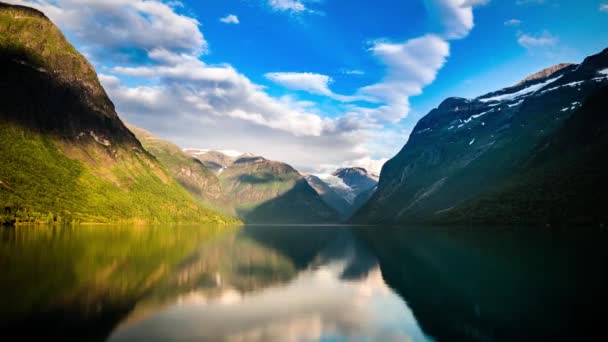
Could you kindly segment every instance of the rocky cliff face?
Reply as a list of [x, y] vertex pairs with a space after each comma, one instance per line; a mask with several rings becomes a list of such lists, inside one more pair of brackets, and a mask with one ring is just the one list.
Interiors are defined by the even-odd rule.
[[[446, 100], [419, 121], [403, 149], [385, 165], [382, 171], [378, 188], [368, 203], [356, 215], [355, 220], [362, 222], [427, 222], [439, 219], [479, 196], [502, 188], [513, 177], [522, 173], [522, 169], [546, 140], [551, 138], [559, 129], [566, 129], [570, 119], [590, 96], [608, 85], [608, 49], [599, 54], [589, 57], [583, 63], [544, 71], [517, 85], [486, 94], [475, 99], [451, 98]], [[517, 221], [513, 218], [505, 217], [502, 223]], [[460, 220], [466, 220], [471, 214], [460, 214]], [[541, 218], [528, 218], [536, 223]]]

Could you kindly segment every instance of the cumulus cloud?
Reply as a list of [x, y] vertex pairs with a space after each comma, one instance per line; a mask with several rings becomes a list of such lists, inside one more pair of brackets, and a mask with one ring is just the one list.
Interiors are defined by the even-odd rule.
[[485, 3], [487, 1], [472, 0], [425, 0], [425, 3], [430, 13], [437, 17], [444, 30], [441, 35], [448, 39], [458, 39], [467, 36], [474, 25], [473, 18], [473, 7], [481, 3]]
[[269, 6], [275, 10], [279, 11], [302, 12], [307, 9], [303, 2], [299, 0], [268, 0]]
[[145, 50], [152, 49], [162, 49], [185, 52], [198, 55], [207, 51], [207, 42], [199, 28], [199, 23], [196, 19], [176, 13], [175, 9], [176, 3], [167, 3], [155, 0], [53, 0], [11, 0], [10, 3], [34, 7], [42, 11], [64, 31], [71, 33], [95, 53], [110, 56], [112, 51], [116, 52], [126, 49], [137, 48]]
[[307, 72], [273, 72], [264, 74], [266, 78], [288, 89], [300, 91], [305, 91], [314, 94], [326, 96], [342, 102], [365, 101], [370, 99], [361, 96], [348, 96], [337, 94], [330, 90], [329, 85], [334, 81], [331, 77], [322, 74]]
[[221, 22], [227, 24], [239, 24], [240, 22], [237, 16], [233, 14], [230, 14], [226, 16], [219, 19], [220, 21]]
[[608, 12], [608, 3], [601, 3], [599, 6], [599, 10], [602, 12]]
[[531, 49], [533, 48], [550, 46], [556, 44], [559, 39], [546, 31], [539, 35], [533, 35], [524, 33], [519, 36], [517, 40], [519, 44], [527, 49]]
[[409, 111], [409, 97], [421, 94], [423, 87], [431, 83], [435, 78], [438, 72], [444, 64], [449, 53], [449, 45], [446, 41], [435, 35], [427, 35], [409, 40], [401, 43], [377, 42], [369, 50], [386, 65], [387, 71], [384, 79], [378, 83], [364, 87], [359, 90], [360, 95], [376, 99], [386, 104], [376, 108], [361, 108], [359, 111], [382, 122], [396, 122], [405, 117]]
[[332, 91], [328, 87], [329, 83], [333, 82], [333, 80], [330, 76], [315, 73], [305, 72], [301, 73], [297, 72], [273, 72], [271, 73], [266, 73], [265, 77], [270, 80], [290, 89], [307, 91], [308, 92], [323, 95], [331, 95]]

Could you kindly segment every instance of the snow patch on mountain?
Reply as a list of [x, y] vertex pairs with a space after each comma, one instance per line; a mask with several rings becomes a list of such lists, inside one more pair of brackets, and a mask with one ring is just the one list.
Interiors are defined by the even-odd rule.
[[513, 93], [505, 94], [492, 97], [488, 98], [479, 99], [479, 101], [486, 103], [486, 102], [503, 101], [511, 101], [520, 98], [520, 97], [532, 94], [550, 84], [556, 81], [563, 76], [558, 76], [560, 77], [553, 78], [541, 83], [535, 84], [525, 88]]
[[319, 174], [315, 175], [324, 182], [339, 195], [350, 204], [354, 204], [353, 203], [356, 197], [356, 193], [354, 189], [349, 186], [340, 178], [336, 176], [329, 174]]
[[524, 101], [523, 99], [513, 104], [509, 104], [508, 107], [510, 108], [515, 107], [521, 105]]
[[547, 89], [540, 92], [541, 95], [547, 93], [547, 92], [551, 92], [564, 87], [576, 87], [580, 85], [585, 82], [584, 80], [582, 81], [578, 81], [572, 82], [558, 86]]

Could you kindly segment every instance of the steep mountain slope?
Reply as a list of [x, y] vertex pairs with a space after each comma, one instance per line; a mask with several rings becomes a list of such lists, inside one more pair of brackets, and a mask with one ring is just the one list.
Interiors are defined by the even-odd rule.
[[51, 221], [72, 220], [88, 222], [143, 221], [224, 221], [223, 217], [197, 204], [194, 200], [144, 148], [120, 120], [99, 81], [93, 68], [67, 41], [53, 23], [40, 12], [26, 7], [0, 4], [0, 142], [0, 159], [3, 165], [0, 169], [0, 203], [4, 210], [5, 220], [30, 221]]
[[322, 180], [316, 176], [312, 175], [306, 175], [305, 178], [307, 182], [319, 195], [324, 202], [339, 213], [341, 219], [345, 220], [345, 219], [349, 218], [353, 211], [352, 208], [352, 204], [348, 202], [326, 183]]
[[605, 207], [608, 202], [608, 180], [605, 176], [608, 166], [608, 87], [604, 87], [590, 98], [552, 135], [540, 143], [533, 152], [530, 161], [524, 164], [518, 172], [506, 180], [503, 187], [477, 197], [439, 216], [437, 221], [461, 223], [459, 222], [494, 223], [508, 222], [530, 224], [559, 224], [565, 222], [583, 225], [596, 225], [608, 222], [608, 212]]
[[[522, 166], [526, 165], [542, 145], [562, 128], [566, 131], [571, 123], [569, 119], [589, 96], [608, 84], [608, 49], [599, 54], [589, 57], [580, 65], [572, 65], [555, 68], [553, 73], [545, 72], [518, 84], [474, 99], [449, 98], [419, 121], [403, 149], [383, 167], [378, 188], [368, 203], [356, 214], [354, 219], [361, 222], [441, 222], [447, 214], [465, 203], [475, 202], [479, 195], [497, 191], [506, 185], [510, 177], [522, 175]], [[509, 216], [496, 218], [495, 223], [536, 222], [554, 218], [534, 216], [519, 220]], [[475, 213], [460, 211], [459, 220], [469, 220]], [[532, 182], [540, 181], [545, 175], [538, 172]], [[545, 206], [558, 202], [541, 202], [535, 204]], [[551, 195], [543, 191], [541, 197], [548, 199]], [[582, 199], [589, 194], [581, 193], [576, 195]], [[573, 199], [568, 199], [564, 204], [568, 204]]]
[[350, 167], [348, 168], [341, 168], [335, 171], [332, 175], [342, 179], [342, 181], [352, 189], [355, 195], [358, 195], [373, 188], [378, 182], [378, 176], [368, 173], [366, 169], [359, 167]]
[[302, 175], [290, 166], [281, 162], [270, 161], [258, 156], [244, 155], [236, 160], [218, 176], [224, 190], [234, 204], [238, 214], [245, 222], [252, 223], [310, 223], [333, 222], [338, 220], [337, 214], [333, 209], [326, 205], [313, 188], [310, 187]]
[[219, 180], [215, 174], [204, 166], [202, 162], [183, 151], [176, 145], [168, 141], [158, 138], [148, 131], [129, 125], [128, 127], [136, 136], [146, 150], [159, 160], [170, 173], [186, 190], [207, 207], [232, 215], [235, 214], [228, 199], [224, 193]]

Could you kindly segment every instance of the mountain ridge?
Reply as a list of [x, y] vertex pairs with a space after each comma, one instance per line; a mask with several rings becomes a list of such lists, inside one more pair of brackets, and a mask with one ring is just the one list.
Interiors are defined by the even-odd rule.
[[[442, 222], [438, 217], [479, 196], [502, 186], [506, 180], [520, 172], [520, 166], [526, 162], [542, 142], [556, 132], [581, 106], [586, 99], [608, 83], [608, 48], [595, 55], [587, 57], [581, 64], [567, 66], [545, 76], [485, 94], [473, 99], [449, 98], [432, 110], [417, 123], [407, 142], [398, 154], [384, 165], [377, 190], [367, 204], [355, 214], [354, 221], [368, 223], [391, 222]], [[521, 222], [526, 220], [504, 218], [502, 223]], [[472, 213], [459, 216], [464, 220]]]

